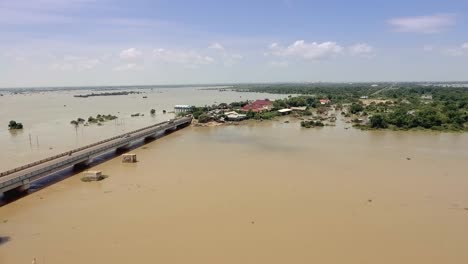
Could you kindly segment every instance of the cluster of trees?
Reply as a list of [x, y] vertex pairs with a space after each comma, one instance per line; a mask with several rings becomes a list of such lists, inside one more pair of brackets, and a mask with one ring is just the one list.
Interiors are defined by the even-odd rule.
[[318, 99], [316, 97], [312, 96], [298, 96], [294, 97], [290, 96], [288, 98], [275, 100], [273, 103], [273, 108], [277, 110], [279, 109], [293, 107], [300, 107], [305, 106], [314, 108], [318, 105], [320, 104]]
[[381, 83], [377, 86], [367, 83], [355, 83], [351, 84], [339, 83], [314, 83], [312, 84], [269, 84], [247, 85], [238, 85], [232, 90], [247, 92], [259, 92], [279, 94], [289, 94], [308, 95], [312, 95], [317, 98], [326, 98], [331, 100], [336, 103], [340, 102], [345, 103], [355, 102], [362, 96], [368, 96], [382, 89], [387, 86], [393, 85], [389, 83]]
[[353, 114], [356, 114], [364, 110], [364, 106], [362, 104], [358, 103], [352, 103], [349, 108], [349, 112]]
[[86, 121], [82, 118], [77, 118], [77, 120], [72, 120], [70, 123], [76, 126], [78, 126], [78, 125], [83, 123]]
[[408, 107], [397, 107], [385, 113], [374, 114], [370, 119], [370, 126], [373, 128], [386, 128], [390, 125], [401, 129], [422, 128], [439, 130], [442, 129], [461, 130], [466, 129], [464, 125], [468, 120], [468, 113], [465, 111], [459, 111], [458, 109], [446, 108], [442, 108], [432, 105], [425, 105], [412, 110], [408, 110]]
[[87, 121], [89, 122], [87, 123], [101, 123], [103, 122], [117, 119], [119, 117], [110, 114], [106, 115], [103, 115], [99, 114], [95, 117], [90, 116]]
[[23, 124], [15, 121], [13, 120], [11, 120], [8, 125], [8, 126], [10, 130], [19, 129], [23, 129]]
[[305, 121], [301, 121], [301, 127], [307, 128], [318, 127], [322, 127], [325, 125], [320, 121], [307, 120]]

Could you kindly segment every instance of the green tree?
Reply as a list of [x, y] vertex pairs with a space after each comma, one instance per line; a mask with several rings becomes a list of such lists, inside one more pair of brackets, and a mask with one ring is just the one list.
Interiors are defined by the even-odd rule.
[[356, 103], [352, 103], [350, 107], [350, 111], [352, 114], [356, 114], [364, 110], [364, 107], [360, 104]]
[[211, 119], [211, 117], [204, 113], [203, 113], [199, 115], [198, 118], [198, 122], [201, 123], [206, 123], [210, 121]]
[[373, 128], [387, 128], [388, 126], [383, 116], [379, 114], [377, 114], [370, 117], [370, 126]]
[[12, 119], [9, 123], [8, 127], [10, 128], [8, 129], [23, 129], [23, 127], [22, 123], [17, 122], [13, 120]]

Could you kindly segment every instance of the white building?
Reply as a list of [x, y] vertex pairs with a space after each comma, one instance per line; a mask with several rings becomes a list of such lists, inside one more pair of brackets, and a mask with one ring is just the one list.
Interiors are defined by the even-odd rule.
[[175, 105], [174, 108], [174, 110], [176, 113], [181, 112], [186, 112], [191, 111], [189, 110], [193, 107], [189, 105]]

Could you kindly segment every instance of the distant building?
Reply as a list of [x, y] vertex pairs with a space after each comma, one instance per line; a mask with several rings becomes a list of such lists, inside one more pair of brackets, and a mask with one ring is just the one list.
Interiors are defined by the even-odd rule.
[[293, 111], [306, 111], [307, 110], [307, 106], [302, 106], [304, 107], [291, 107], [290, 109]]
[[229, 112], [225, 113], [226, 117], [227, 120], [230, 121], [240, 121], [246, 119], [246, 115], [244, 114], [240, 114], [234, 111]]
[[289, 109], [285, 108], [287, 109], [282, 109], [278, 110], [279, 113], [283, 115], [287, 115], [288, 114], [293, 110]]
[[332, 100], [326, 99], [321, 99], [319, 100], [321, 105], [329, 104], [331, 101]]
[[421, 96], [421, 99], [426, 100], [432, 100], [433, 98], [431, 94], [425, 94]]
[[174, 108], [174, 110], [176, 113], [181, 112], [186, 112], [191, 111], [189, 110], [193, 107], [189, 105], [175, 105]]
[[360, 99], [368, 99], [370, 97], [366, 96], [361, 96]]
[[259, 112], [272, 109], [273, 105], [272, 101], [266, 99], [264, 100], [257, 100], [242, 107], [242, 111], [248, 111]]

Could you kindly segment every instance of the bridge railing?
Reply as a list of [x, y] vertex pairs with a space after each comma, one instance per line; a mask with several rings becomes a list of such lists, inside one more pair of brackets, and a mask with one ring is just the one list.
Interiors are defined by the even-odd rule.
[[[95, 154], [100, 153], [106, 150], [125, 145], [129, 143], [138, 138], [144, 137], [153, 134], [158, 131], [151, 130], [151, 131], [126, 138], [122, 138], [121, 135], [122, 140], [91, 151], [86, 153], [81, 154], [77, 156], [71, 156], [71, 158], [61, 162], [56, 163], [41, 169], [30, 172], [13, 179], [0, 183], [0, 188], [23, 180], [32, 177], [48, 172], [52, 171], [65, 165], [70, 165], [89, 157]], [[171, 128], [188, 122], [188, 119], [182, 119], [176, 120], [172, 123], [168, 121], [164, 122], [158, 124], [158, 127], [154, 125], [139, 129], [132, 132], [131, 133], [137, 133], [145, 130], [150, 128], [154, 128], [157, 130], [163, 130]], [[130, 134], [130, 133], [126, 133], [122, 135]], [[113, 138], [120, 138], [118, 136]]]
[[[108, 139], [104, 140], [91, 144], [62, 153], [34, 162], [12, 169], [0, 173], [0, 177], [2, 177], [22, 170], [36, 166], [43, 163], [48, 162], [55, 159], [69, 155], [70, 153], [74, 153], [93, 147], [113, 140], [124, 137], [125, 135], [137, 133], [144, 130], [163, 125], [168, 123], [172, 121], [165, 121], [160, 123], [141, 128], [133, 131], [118, 135]], [[174, 120], [171, 122], [183, 123], [187, 122], [185, 117], [184, 119]]]

